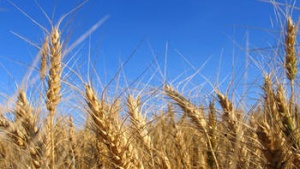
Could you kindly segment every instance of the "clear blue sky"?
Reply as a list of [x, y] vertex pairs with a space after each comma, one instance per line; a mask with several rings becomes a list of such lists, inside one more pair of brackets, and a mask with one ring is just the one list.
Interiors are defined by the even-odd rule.
[[[111, 74], [115, 73], [120, 60], [124, 61], [141, 40], [146, 39], [125, 68], [129, 79], [134, 80], [153, 58], [150, 47], [151, 46], [159, 62], [163, 66], [166, 42], [168, 42], [168, 64], [167, 77], [171, 80], [185, 70], [191, 69], [178, 54], [175, 50], [180, 51], [197, 69], [210, 58], [206, 67], [201, 73], [210, 79], [214, 81], [221, 54], [222, 56], [222, 69], [221, 76], [230, 75], [234, 48], [234, 56], [239, 60], [240, 68], [245, 57], [244, 51], [239, 49], [233, 42], [245, 47], [245, 35], [249, 33], [250, 48], [267, 47], [274, 42], [272, 38], [273, 34], [265, 30], [255, 29], [257, 28], [275, 30], [277, 29], [271, 26], [271, 21], [275, 18], [272, 4], [253, 0], [216, 0], [212, 1], [190, 0], [132, 0], [128, 1], [122, 0], [91, 0], [82, 7], [72, 21], [71, 33], [64, 32], [65, 36], [71, 35], [71, 41], [75, 40], [105, 15], [109, 15], [109, 19], [96, 31], [92, 35], [91, 46], [91, 55], [97, 59], [99, 70]], [[14, 75], [17, 81], [22, 77], [28, 63], [35, 57], [37, 50], [11, 33], [13, 31], [29, 39], [33, 42], [39, 44], [43, 41], [43, 33], [40, 28], [33, 23], [13, 6], [4, 0], [0, 0], [0, 61], [7, 70]], [[47, 1], [37, 0], [50, 17], [56, 22], [63, 13], [67, 12], [83, 1], [75, 0], [59, 0]], [[11, 0], [18, 6], [43, 26], [49, 28], [49, 24], [33, 0]], [[83, 46], [78, 56], [82, 62], [87, 54], [88, 41], [83, 41]], [[1, 68], [0, 79], [7, 79], [7, 73]], [[16, 62], [20, 62], [20, 68], [16, 66]]]

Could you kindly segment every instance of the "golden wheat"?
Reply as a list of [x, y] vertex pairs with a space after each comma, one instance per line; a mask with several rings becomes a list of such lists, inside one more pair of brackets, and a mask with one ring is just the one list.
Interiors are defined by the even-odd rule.
[[[11, 104], [1, 104], [0, 119], [0, 168], [53, 168], [61, 169], [68, 168], [74, 169], [105, 168], [131, 169], [156, 168], [169, 169], [173, 168], [192, 169], [196, 168], [209, 169], [235, 168], [240, 169], [299, 169], [300, 161], [299, 103], [296, 98], [299, 85], [297, 85], [298, 60], [296, 51], [297, 27], [293, 22], [291, 17], [287, 17], [286, 33], [284, 37], [284, 47], [285, 55], [281, 59], [285, 61], [282, 67], [265, 74], [261, 86], [261, 96], [258, 96], [256, 106], [243, 108], [234, 102], [237, 98], [231, 97], [219, 91], [216, 86], [212, 86], [215, 93], [205, 97], [204, 101], [198, 100], [179, 92], [169, 85], [165, 84], [158, 90], [163, 97], [157, 97], [145, 92], [141, 91], [137, 97], [125, 94], [129, 91], [116, 94], [111, 100], [111, 91], [108, 91], [110, 86], [98, 90], [102, 95], [101, 99], [91, 84], [93, 79], [86, 79], [91, 83], [83, 84], [83, 75], [73, 69], [67, 73], [63, 74], [63, 69], [69, 67], [61, 62], [64, 54], [62, 41], [64, 40], [58, 27], [54, 27], [46, 37], [40, 49], [40, 68], [35, 74], [40, 76], [37, 84], [22, 84], [22, 88], [18, 89], [17, 95], [5, 100]], [[281, 71], [285, 72], [290, 86], [286, 85], [279, 77]], [[67, 100], [63, 99], [62, 84], [68, 95]], [[41, 89], [35, 86], [43, 86], [47, 78], [47, 90]], [[146, 98], [151, 101], [142, 103], [140, 98]], [[35, 89], [32, 93], [23, 85]], [[74, 80], [72, 72], [81, 80]], [[72, 77], [75, 83], [69, 81], [68, 77]], [[60, 105], [67, 108], [61, 110]], [[79, 119], [85, 114], [86, 118]], [[65, 74], [67, 78], [62, 78]]]

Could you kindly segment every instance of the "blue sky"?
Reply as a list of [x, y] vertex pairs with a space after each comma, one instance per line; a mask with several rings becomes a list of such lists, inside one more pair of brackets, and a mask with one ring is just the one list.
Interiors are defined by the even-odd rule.
[[[75, 13], [77, 14], [67, 18], [72, 25], [68, 28], [69, 32], [63, 31], [65, 37], [70, 37], [70, 43], [78, 38], [99, 20], [109, 14], [109, 19], [91, 35], [91, 55], [97, 64], [100, 76], [107, 76], [107, 80], [115, 73], [120, 63], [120, 59], [123, 63], [136, 46], [143, 40], [142, 44], [124, 70], [129, 79], [135, 80], [153, 58], [153, 53], [163, 69], [165, 57], [166, 44], [168, 44], [167, 78], [171, 80], [181, 73], [193, 69], [179, 56], [178, 51], [191, 63], [198, 69], [205, 61], [209, 60], [205, 68], [201, 73], [209, 79], [214, 80], [218, 69], [220, 58], [222, 56], [220, 79], [229, 75], [232, 68], [233, 55], [237, 61], [237, 69], [244, 67], [245, 51], [239, 49], [239, 45], [245, 47], [247, 34], [249, 38], [250, 48], [267, 47], [274, 42], [275, 35], [267, 30], [279, 30], [271, 26], [271, 21], [275, 20], [273, 6], [269, 3], [253, 0], [217, 0], [211, 1], [189, 0], [132, 0], [128, 1], [122, 0], [112, 0], [108, 1], [98, 0], [91, 0]], [[5, 69], [14, 76], [12, 80], [5, 71], [0, 71], [1, 79], [9, 79], [4, 85], [12, 85], [14, 80], [19, 81], [26, 69], [26, 65], [31, 63], [37, 52], [34, 47], [11, 33], [13, 31], [39, 45], [43, 42], [44, 32], [26, 17], [12, 5], [4, 0], [0, 0], [0, 42], [1, 70]], [[82, 2], [78, 0], [50, 1], [36, 0], [55, 23], [61, 15], [67, 12]], [[33, 0], [26, 1], [20, 0], [11, 0], [20, 8], [46, 28], [51, 26]], [[79, 62], [85, 61], [89, 51], [87, 39], [80, 45], [80, 49], [77, 55]], [[199, 80], [198, 84], [204, 83]], [[193, 71], [186, 74], [190, 75]]]

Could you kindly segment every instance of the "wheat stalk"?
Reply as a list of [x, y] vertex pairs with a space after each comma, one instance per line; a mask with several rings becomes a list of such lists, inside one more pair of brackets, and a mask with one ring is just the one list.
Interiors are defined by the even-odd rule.
[[26, 140], [31, 140], [36, 136], [38, 131], [37, 124], [37, 120], [32, 113], [33, 112], [27, 100], [25, 92], [22, 90], [19, 91], [19, 93], [16, 108], [16, 122], [20, 121], [20, 122], [22, 126], [25, 130], [26, 134]]
[[207, 151], [208, 163], [211, 168], [215, 168], [216, 167], [215, 164], [213, 154], [214, 153], [216, 152], [217, 141], [217, 137], [216, 133], [217, 129], [217, 120], [216, 111], [214, 107], [214, 103], [210, 103], [209, 105], [209, 109], [208, 128], [208, 134], [210, 138], [211, 142], [212, 149]]
[[168, 157], [162, 152], [158, 150], [154, 149], [153, 145], [152, 140], [146, 128], [146, 122], [142, 115], [140, 111], [140, 97], [139, 95], [137, 99], [134, 99], [132, 95], [129, 95], [127, 99], [128, 113], [130, 116], [130, 120], [133, 127], [137, 133], [138, 137], [142, 140], [142, 142], [146, 147], [147, 150], [151, 152], [152, 151], [157, 155], [158, 155], [162, 162], [162, 166], [167, 169], [171, 168], [171, 165]]
[[300, 161], [300, 156], [298, 155], [297, 155], [300, 148], [300, 137], [299, 130], [296, 126], [295, 121], [296, 121], [291, 114], [287, 101], [285, 97], [285, 92], [282, 86], [282, 85], [279, 84], [277, 91], [276, 98], [276, 103], [279, 115], [281, 119], [282, 127], [283, 125], [282, 130], [286, 137], [287, 142], [294, 148], [293, 152], [293, 161], [295, 162]]
[[61, 78], [61, 72], [62, 74], [61, 65], [61, 51], [62, 49], [60, 41], [60, 34], [58, 28], [54, 27], [52, 31], [51, 37], [50, 54], [50, 65], [49, 74], [48, 85], [47, 98], [47, 102], [46, 104], [48, 109], [51, 116], [54, 116], [56, 107], [60, 100]]
[[71, 117], [70, 115], [69, 120], [69, 143], [71, 144], [70, 148], [69, 153], [71, 157], [71, 161], [72, 161], [71, 167], [75, 169], [77, 165], [78, 160], [79, 161], [77, 146], [75, 138], [74, 128], [72, 115]]
[[226, 132], [228, 138], [230, 142], [231, 146], [228, 147], [229, 151], [233, 151], [233, 154], [231, 158], [227, 158], [229, 159], [230, 167], [236, 167], [238, 164], [246, 166], [245, 157], [247, 157], [248, 152], [247, 152], [245, 144], [243, 144], [245, 138], [244, 137], [244, 130], [243, 125], [244, 121], [242, 120], [242, 116], [241, 112], [234, 109], [233, 106], [228, 97], [217, 91], [217, 95], [219, 103], [222, 107], [223, 111], [222, 119], [225, 124]]
[[[258, 137], [258, 139], [263, 146], [263, 150], [262, 151], [267, 161], [266, 162], [266, 167], [269, 169], [280, 169], [284, 167], [282, 166], [289, 166], [291, 165], [290, 161], [291, 162], [288, 158], [291, 154], [290, 155], [291, 152], [285, 147], [286, 141], [284, 138], [284, 134], [281, 131], [278, 126], [273, 126], [271, 129], [271, 126], [265, 121], [263, 121], [262, 124], [258, 124], [258, 127], [256, 132]], [[289, 168], [291, 167], [286, 167]]]
[[132, 95], [129, 95], [127, 99], [128, 113], [130, 116], [130, 120], [133, 127], [142, 141], [145, 146], [150, 150], [153, 148], [152, 145], [153, 144], [150, 136], [146, 128], [146, 122], [142, 115], [140, 111], [140, 100], [141, 98], [139, 97], [135, 100]]
[[92, 119], [96, 128], [96, 132], [98, 140], [104, 143], [112, 154], [112, 161], [116, 168], [124, 169], [135, 168], [144, 168], [138, 161], [138, 157], [133, 145], [129, 141], [126, 135], [122, 130], [122, 126], [114, 124], [110, 119], [107, 110], [103, 106], [104, 104], [99, 101], [91, 86], [87, 85], [85, 86], [86, 92], [86, 101], [88, 105]]
[[165, 85], [165, 90], [168, 96], [174, 100], [187, 114], [197, 126], [199, 129], [206, 132], [207, 123], [203, 114], [200, 110], [181, 95], [170, 87], [171, 86]]
[[263, 87], [264, 95], [264, 119], [269, 123], [271, 123], [271, 120], [275, 118], [277, 120], [279, 120], [276, 106], [275, 93], [273, 89], [273, 83], [271, 79], [270, 75], [265, 75], [264, 78], [264, 83]]
[[174, 135], [173, 133], [175, 147], [177, 148], [178, 154], [176, 154], [177, 160], [179, 160], [180, 164], [180, 167], [184, 167], [183, 166], [187, 169], [191, 169], [192, 168], [191, 161], [191, 157], [188, 151], [188, 144], [185, 142], [183, 133], [181, 130], [180, 126], [177, 125], [175, 121], [173, 108], [171, 104], [168, 104], [168, 114], [170, 114], [171, 122], [171, 124], [174, 130]]
[[295, 116], [295, 119], [297, 119], [297, 112], [294, 112], [293, 107], [295, 96], [295, 88], [294, 83], [297, 72], [298, 71], [297, 66], [297, 59], [295, 46], [296, 40], [296, 35], [297, 31], [295, 26], [293, 22], [291, 17], [288, 17], [287, 22], [287, 29], [285, 43], [285, 49], [286, 53], [285, 60], [285, 67], [287, 71], [287, 76], [290, 81], [291, 90], [290, 105], [289, 105], [291, 113]]
[[211, 140], [208, 134], [207, 127], [207, 123], [204, 116], [203, 112], [200, 111], [199, 108], [198, 108], [191, 103], [185, 98], [177, 92], [167, 85], [165, 85], [165, 91], [169, 97], [173, 99], [176, 103], [177, 105], [181, 107], [181, 109], [187, 113], [187, 116], [189, 116], [197, 127], [199, 131], [203, 131], [206, 137], [208, 146], [212, 153], [216, 167], [219, 168], [217, 159], [216, 158], [215, 154], [214, 154], [212, 145]]
[[35, 144], [34, 139], [36, 139], [38, 134], [37, 121], [37, 120], [32, 113], [32, 109], [29, 104], [25, 93], [23, 90], [19, 90], [19, 93], [16, 105], [16, 110], [15, 127], [13, 128], [11, 133], [13, 137], [12, 137], [16, 144], [22, 148], [28, 147], [31, 157], [32, 162], [35, 168], [41, 168], [41, 162], [40, 157], [37, 152], [36, 149], [37, 148]]
[[287, 75], [288, 79], [292, 82], [295, 78], [298, 70], [297, 67], [297, 60], [295, 47], [296, 37], [296, 28], [293, 22], [291, 17], [288, 17], [287, 22], [287, 29], [285, 43], [285, 49], [286, 53], [285, 62], [285, 67], [287, 70]]
[[47, 151], [46, 152], [46, 158], [49, 159], [49, 164], [48, 164], [50, 168], [54, 169], [55, 161], [55, 153], [54, 122], [54, 118], [56, 111], [56, 107], [60, 100], [61, 96], [60, 97], [61, 81], [61, 72], [62, 74], [61, 65], [61, 53], [62, 48], [60, 40], [60, 35], [59, 31], [57, 27], [53, 27], [51, 35], [50, 50], [50, 64], [48, 81], [48, 85], [47, 98], [46, 105], [49, 112], [47, 119], [47, 126], [48, 132], [47, 130], [48, 135], [46, 139], [47, 140], [46, 147]]

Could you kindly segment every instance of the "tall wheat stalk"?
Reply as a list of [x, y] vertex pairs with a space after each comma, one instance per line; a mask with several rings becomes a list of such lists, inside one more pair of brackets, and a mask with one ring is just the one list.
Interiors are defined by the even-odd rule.
[[298, 70], [297, 67], [297, 59], [295, 46], [296, 40], [296, 35], [297, 31], [295, 26], [293, 22], [291, 17], [288, 17], [287, 22], [287, 29], [285, 43], [285, 49], [286, 53], [285, 60], [285, 67], [287, 70], [287, 76], [290, 81], [291, 89], [290, 108], [290, 109], [295, 117], [296, 120], [297, 118], [297, 112], [294, 112], [293, 107], [295, 106], [293, 106], [295, 98], [295, 78]]
[[46, 139], [48, 144], [46, 146], [47, 151], [46, 152], [46, 156], [49, 161], [49, 164], [48, 164], [51, 169], [55, 169], [55, 148], [54, 127], [54, 120], [56, 112], [56, 107], [58, 104], [60, 100], [61, 78], [62, 71], [61, 66], [61, 60], [62, 48], [60, 40], [60, 35], [59, 31], [57, 27], [53, 27], [52, 29], [50, 47], [50, 63], [49, 70], [48, 85], [47, 98], [46, 105], [49, 112], [47, 119], [47, 123], [48, 135]]

